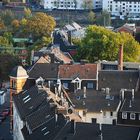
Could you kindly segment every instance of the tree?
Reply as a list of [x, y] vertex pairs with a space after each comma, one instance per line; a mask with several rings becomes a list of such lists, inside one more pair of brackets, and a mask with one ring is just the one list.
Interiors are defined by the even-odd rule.
[[95, 13], [92, 11], [90, 11], [88, 17], [89, 22], [92, 24], [95, 22]]
[[15, 19], [14, 19], [11, 24], [12, 24], [13, 28], [17, 28], [15, 29], [19, 28], [20, 24], [19, 20]]
[[30, 18], [32, 15], [32, 13], [30, 9], [28, 8], [24, 8], [24, 12], [25, 18]]
[[83, 3], [83, 8], [85, 9], [92, 10], [93, 8], [93, 4], [92, 0], [84, 0]]
[[33, 38], [35, 40], [36, 40], [43, 37], [44, 36], [50, 38], [52, 31], [53, 31], [56, 24], [54, 18], [44, 13], [39, 12], [37, 13], [33, 16], [28, 19], [27, 18], [26, 30], [27, 28], [26, 32], [30, 34]]
[[7, 38], [2, 36], [0, 36], [0, 47], [10, 47], [11, 45], [11, 44]]
[[90, 61], [91, 62], [93, 62], [97, 60], [107, 60], [112, 61], [117, 60], [118, 57], [119, 47], [122, 44], [124, 47], [124, 61], [138, 61], [140, 53], [140, 44], [137, 42], [135, 40], [130, 34], [122, 33], [116, 33], [112, 31], [99, 26], [89, 26], [86, 31], [86, 34], [84, 38], [82, 39], [78, 48], [77, 60], [84, 59], [86, 59]]
[[105, 26], [110, 26], [111, 24], [111, 20], [110, 13], [108, 11], [104, 10], [101, 14], [101, 15], [97, 17], [96, 21], [98, 25]]
[[4, 29], [5, 27], [3, 20], [0, 18], [0, 30]]
[[15, 12], [13, 12], [10, 10], [2, 10], [0, 13], [0, 17], [3, 21], [6, 27], [7, 26], [11, 25], [11, 23], [15, 18], [16, 20], [16, 17], [14, 13]]
[[0, 76], [2, 80], [8, 80], [9, 78], [10, 73], [13, 68], [17, 65], [20, 64], [19, 58], [13, 55], [9, 54], [5, 53], [7, 54], [0, 54]]

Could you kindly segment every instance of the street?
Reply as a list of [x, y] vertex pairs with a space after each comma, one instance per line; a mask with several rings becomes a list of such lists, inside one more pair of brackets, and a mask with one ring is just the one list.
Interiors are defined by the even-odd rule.
[[[5, 120], [1, 123], [0, 124], [0, 140], [13, 140], [12, 135], [10, 133], [10, 116], [8, 115]], [[3, 109], [5, 109], [10, 106], [10, 95], [9, 90], [7, 90], [6, 95], [6, 102], [2, 105], [0, 105], [0, 111], [1, 113]]]

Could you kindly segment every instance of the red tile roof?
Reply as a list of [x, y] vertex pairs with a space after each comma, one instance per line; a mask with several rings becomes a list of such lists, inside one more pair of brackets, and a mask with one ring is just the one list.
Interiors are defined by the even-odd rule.
[[96, 79], [97, 71], [97, 66], [98, 68], [97, 64], [74, 64], [72, 65], [60, 65], [59, 68], [59, 76], [60, 78], [64, 78], [68, 79], [71, 78], [69, 79], [77, 78], [77, 77], [81, 79]]

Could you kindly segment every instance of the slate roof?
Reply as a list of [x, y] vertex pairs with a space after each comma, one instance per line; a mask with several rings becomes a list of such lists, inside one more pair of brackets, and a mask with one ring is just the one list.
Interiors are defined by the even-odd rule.
[[99, 71], [98, 81], [99, 89], [100, 91], [102, 87], [103, 88], [109, 87], [111, 90], [115, 90], [119, 91], [123, 88], [124, 89], [135, 89], [136, 87], [139, 75], [138, 70], [127, 70], [122, 71], [106, 70], [101, 70], [103, 71]]
[[131, 127], [127, 126], [111, 125], [103, 125], [102, 129], [103, 131], [103, 140], [137, 140], [140, 130], [140, 128], [136, 127], [132, 127], [131, 125]]
[[[52, 140], [101, 140], [99, 125], [100, 124], [85, 123], [77, 122], [76, 124], [75, 133], [73, 134], [70, 133], [71, 125], [69, 122], [64, 128], [63, 131], [62, 131]], [[140, 129], [137, 127], [120, 126], [116, 125], [110, 125], [102, 124], [102, 139], [105, 140], [135, 140], [139, 137], [138, 136]]]
[[43, 89], [38, 89], [38, 87], [36, 86], [31, 87], [29, 90], [26, 90], [18, 94], [13, 95], [13, 99], [16, 107], [17, 107], [19, 114], [21, 118], [21, 119], [25, 119], [25, 117], [26, 117], [32, 113], [36, 110], [38, 109], [45, 104], [47, 104], [47, 95], [46, 91], [42, 90]]
[[60, 78], [74, 79], [78, 77], [78, 78], [83, 79], [96, 79], [97, 71], [97, 64], [76, 64], [68, 65], [64, 64], [66, 65], [60, 65], [59, 68], [59, 78], [62, 79]]
[[44, 123], [48, 121], [48, 120], [52, 118], [53, 115], [54, 117], [54, 113], [55, 109], [54, 111], [55, 108], [54, 107], [50, 107], [50, 106], [47, 102], [45, 105], [40, 108], [36, 111], [34, 112], [30, 115], [26, 117], [26, 120], [31, 130], [34, 131], [34, 129], [35, 129], [40, 126]]
[[59, 64], [57, 63], [50, 63], [52, 64], [44, 63], [36, 63], [28, 72], [29, 78], [33, 78], [36, 79], [40, 77], [40, 76], [44, 79], [55, 78], [56, 80], [58, 73], [58, 68]]
[[[46, 140], [44, 139], [49, 140], [53, 140], [53, 139], [65, 125], [67, 122], [65, 118], [61, 113], [60, 115], [59, 113], [58, 118], [56, 122], [55, 116], [52, 116], [42, 124], [37, 127], [31, 134], [29, 134], [27, 129], [26, 126], [22, 129], [22, 133], [25, 139], [26, 140]], [[41, 117], [40, 119], [42, 119]]]
[[116, 95], [110, 93], [110, 99], [106, 99], [106, 95], [103, 93], [93, 90], [87, 90], [86, 94], [86, 98], [84, 98], [83, 93], [84, 95], [83, 90], [80, 90], [75, 93], [70, 93], [69, 95], [72, 102], [75, 106], [74, 108], [76, 109], [80, 109], [87, 110], [87, 112], [99, 112], [100, 114], [101, 110], [104, 111], [116, 111], [117, 108], [119, 104], [119, 97], [120, 96]]
[[125, 99], [120, 109], [121, 112], [131, 112], [140, 113], [140, 99], [135, 98], [132, 102], [132, 100]]
[[[123, 62], [123, 68], [126, 69], [139, 69], [140, 63], [136, 62]], [[107, 65], [105, 64], [110, 65], [118, 65], [118, 62], [116, 61], [103, 61], [99, 62], [103, 65]]]

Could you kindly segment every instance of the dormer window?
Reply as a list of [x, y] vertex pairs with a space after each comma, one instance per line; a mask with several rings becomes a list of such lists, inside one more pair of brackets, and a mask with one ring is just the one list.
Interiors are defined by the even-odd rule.
[[36, 84], [38, 87], [42, 87], [44, 83], [44, 79], [42, 77], [38, 77], [40, 78], [36, 79]]
[[122, 119], [127, 119], [127, 112], [122, 112]]
[[130, 118], [131, 120], [135, 120], [136, 116], [135, 113], [130, 113]]

